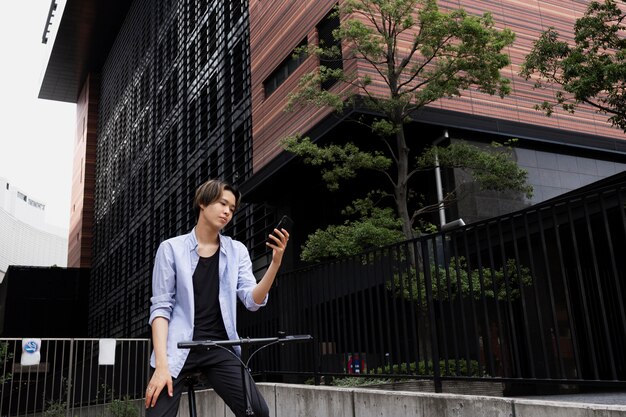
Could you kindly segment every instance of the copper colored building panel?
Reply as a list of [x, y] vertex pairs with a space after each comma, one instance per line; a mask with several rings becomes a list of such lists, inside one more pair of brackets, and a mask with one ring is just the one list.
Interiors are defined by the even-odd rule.
[[71, 208], [68, 244], [68, 267], [78, 267], [89, 268], [91, 264], [93, 239], [93, 222], [96, 150], [98, 91], [99, 80], [94, 76], [90, 74], [77, 101], [77, 121], [73, 168]]
[[[431, 107], [506, 120], [613, 138], [625, 139], [623, 132], [612, 127], [607, 121], [607, 116], [596, 113], [591, 107], [581, 106], [573, 115], [558, 110], [551, 118], [532, 108], [535, 104], [553, 98], [554, 91], [533, 89], [533, 81], [523, 79], [519, 74], [523, 60], [542, 31], [554, 26], [564, 39], [572, 39], [574, 21], [583, 15], [588, 2], [571, 0], [540, 1], [536, 0], [443, 0], [438, 3], [443, 11], [461, 7], [472, 14], [479, 15], [489, 11], [493, 16], [497, 27], [512, 29], [517, 35], [513, 45], [507, 49], [512, 63], [501, 71], [511, 80], [512, 93], [503, 99], [485, 94], [473, 89], [462, 92], [462, 96], [436, 101]], [[284, 113], [288, 93], [296, 88], [299, 77], [317, 65], [317, 60], [311, 57], [285, 80], [283, 84], [267, 98], [264, 93], [263, 82], [304, 38], [310, 43], [317, 42], [316, 26], [331, 9], [335, 2], [326, 0], [297, 2], [278, 0], [250, 0], [252, 88], [252, 106], [254, 157], [253, 170], [257, 171], [281, 151], [279, 142], [284, 136], [298, 132], [305, 132], [328, 115], [330, 109], [300, 108], [290, 113]], [[385, 96], [386, 85], [365, 62], [358, 62], [358, 71], [373, 77], [372, 91]], [[406, 50], [411, 40], [410, 36], [405, 36], [401, 41], [399, 47]]]

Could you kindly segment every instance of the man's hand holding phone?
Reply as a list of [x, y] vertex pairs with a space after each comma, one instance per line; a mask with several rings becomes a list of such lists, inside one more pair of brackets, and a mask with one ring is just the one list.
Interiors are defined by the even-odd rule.
[[287, 216], [283, 216], [275, 227], [272, 231], [267, 240], [266, 245], [274, 250], [274, 256], [279, 255], [282, 259], [282, 254], [286, 248], [289, 237], [289, 233], [293, 226], [293, 221]]

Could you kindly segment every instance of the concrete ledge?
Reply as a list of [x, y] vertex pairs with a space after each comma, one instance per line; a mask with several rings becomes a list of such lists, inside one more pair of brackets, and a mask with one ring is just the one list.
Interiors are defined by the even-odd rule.
[[515, 405], [515, 413], [514, 417], [550, 417], [554, 416], [559, 417], [611, 417], [626, 416], [626, 406], [580, 403], [568, 403], [552, 401], [534, 400], [528, 400], [520, 399], [514, 401]]
[[496, 397], [474, 396], [461, 395], [388, 391], [383, 393], [377, 390], [355, 389], [353, 393], [355, 400], [355, 416], [364, 417], [377, 416], [420, 417], [443, 416], [461, 416], [508, 417], [513, 415], [512, 400]]
[[[339, 388], [323, 386], [260, 383], [258, 385], [268, 404], [271, 417], [458, 417], [622, 417], [626, 417], [626, 406], [534, 400], [483, 396], [408, 392], [357, 388]], [[211, 390], [204, 390], [196, 393], [198, 417], [229, 417], [233, 415], [220, 398]], [[177, 417], [189, 417], [188, 401], [184, 393]]]

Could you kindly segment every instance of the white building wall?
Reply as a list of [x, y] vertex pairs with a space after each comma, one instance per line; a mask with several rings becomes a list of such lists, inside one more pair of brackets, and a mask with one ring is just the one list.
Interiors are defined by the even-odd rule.
[[12, 186], [4, 178], [0, 178], [0, 283], [9, 265], [40, 266], [49, 266], [56, 265], [62, 267], [67, 266], [67, 232], [61, 229], [45, 223], [45, 205], [41, 202], [32, 198], [26, 193]]

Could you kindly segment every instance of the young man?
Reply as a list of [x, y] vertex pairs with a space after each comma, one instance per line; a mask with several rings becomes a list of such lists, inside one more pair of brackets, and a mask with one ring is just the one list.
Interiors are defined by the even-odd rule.
[[197, 189], [194, 202], [197, 219], [196, 227], [188, 234], [169, 239], [161, 243], [157, 251], [153, 273], [150, 321], [154, 350], [150, 361], [154, 371], [146, 391], [146, 417], [176, 417], [183, 387], [182, 381], [186, 375], [199, 371], [203, 372], [214, 389], [237, 416], [247, 415], [243, 405], [247, 402], [258, 417], [269, 416], [269, 410], [251, 377], [246, 373], [249, 398], [244, 402], [241, 364], [232, 354], [219, 348], [194, 351], [176, 348], [178, 342], [188, 340], [212, 340], [239, 339], [236, 329], [236, 303], [238, 297], [248, 309], [254, 311], [266, 304], [268, 294], [280, 265], [289, 237], [288, 231], [274, 229], [267, 244], [273, 251], [272, 260], [263, 278], [257, 283], [252, 271], [252, 264], [246, 247], [241, 243], [221, 234], [221, 230], [229, 223], [239, 203], [240, 195], [233, 187], [219, 180], [209, 180]]

